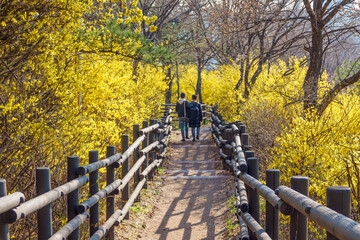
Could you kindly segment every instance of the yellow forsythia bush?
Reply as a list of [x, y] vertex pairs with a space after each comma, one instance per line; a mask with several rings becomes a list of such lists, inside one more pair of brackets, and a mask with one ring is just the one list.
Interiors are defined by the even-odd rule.
[[353, 206], [359, 214], [359, 179], [360, 158], [359, 151], [360, 147], [359, 140], [360, 125], [359, 121], [360, 117], [360, 99], [358, 95], [349, 93], [344, 93], [337, 97], [336, 101], [331, 104], [324, 114], [320, 117], [307, 115], [294, 117], [291, 123], [285, 128], [283, 133], [276, 140], [276, 146], [272, 149], [273, 157], [273, 161], [270, 167], [282, 169], [282, 178], [284, 182], [289, 182], [292, 175], [299, 175], [308, 176], [310, 182], [309, 191], [312, 196], [324, 202], [327, 187], [337, 185], [347, 185], [351, 187], [353, 191]]
[[[271, 65], [268, 71], [263, 71], [252, 88], [249, 99], [245, 100], [239, 97], [244, 89], [243, 84], [238, 91], [233, 90], [240, 76], [239, 66], [234, 65], [224, 66], [212, 71], [202, 71], [203, 102], [209, 104], [219, 104], [219, 110], [227, 121], [240, 120], [244, 121], [250, 134], [250, 139], [256, 153], [260, 160], [261, 169], [277, 168], [281, 170], [281, 183], [289, 186], [291, 177], [295, 175], [309, 176], [311, 197], [324, 204], [327, 187], [337, 185], [346, 185], [352, 188], [352, 199], [354, 218], [359, 221], [360, 205], [360, 154], [360, 147], [359, 143], [360, 135], [360, 99], [358, 90], [354, 89], [340, 93], [327, 109], [321, 117], [314, 114], [304, 113], [302, 106], [302, 84], [308, 67], [300, 65], [302, 59], [292, 58], [288, 62], [280, 61]], [[195, 92], [197, 75], [196, 66], [184, 66], [180, 83], [181, 91]], [[319, 99], [332, 86], [327, 80], [326, 74], [324, 74], [319, 84]], [[285, 74], [288, 68], [293, 68], [293, 73]], [[264, 69], [268, 69], [267, 65]]]
[[[224, 65], [215, 70], [207, 70], [205, 68], [202, 72], [202, 97], [203, 103], [209, 104], [218, 104], [220, 112], [225, 118], [231, 121], [239, 118], [238, 102], [242, 101], [241, 90], [235, 90], [235, 86], [240, 78], [240, 74], [239, 67], [235, 66], [230, 66]], [[195, 94], [196, 90], [197, 76], [197, 66], [189, 64], [180, 66], [179, 69], [180, 74], [179, 91], [187, 94], [189, 99], [191, 99], [191, 95]], [[173, 88], [173, 95], [179, 89]]]
[[[3, 58], [0, 74], [1, 88], [1, 102], [0, 106], [1, 130], [0, 146], [1, 154], [0, 172], [4, 178], [10, 179], [8, 185], [9, 191], [22, 190], [17, 186], [35, 177], [33, 173], [36, 166], [52, 166], [55, 174], [62, 166], [66, 155], [80, 155], [84, 163], [85, 151], [93, 149], [104, 150], [105, 144], [119, 144], [120, 135], [131, 128], [131, 124], [137, 123], [159, 112], [160, 103], [165, 102], [163, 97], [166, 87], [165, 76], [161, 68], [140, 63], [134, 64], [134, 60], [123, 56], [133, 55], [134, 49], [143, 47], [140, 42], [131, 38], [118, 40], [115, 34], [125, 28], [137, 31], [141, 26], [141, 21], [145, 21], [148, 26], [157, 18], [144, 16], [141, 10], [136, 7], [137, 1], [122, 1], [117, 3], [101, 2], [95, 4], [91, 1], [65, 1], [61, 0], [47, 1], [24, 1], [18, 0], [2, 5], [1, 12], [0, 25], [3, 36], [0, 52]], [[106, 27], [108, 22], [115, 20], [124, 25], [117, 25], [117, 29]], [[88, 17], [90, 13], [97, 17]]]
[[[52, 0], [17, 0], [4, 2], [0, 9], [0, 30], [1, 34], [0, 47], [1, 62], [0, 67], [0, 154], [0, 168], [1, 178], [6, 178], [8, 192], [20, 191], [25, 193], [26, 199], [34, 197], [35, 168], [45, 166], [50, 167], [52, 178], [52, 189], [66, 181], [66, 157], [70, 155], [80, 155], [81, 164], [88, 163], [88, 150], [99, 150], [100, 157], [104, 157], [107, 144], [119, 147], [122, 133], [131, 133], [133, 124], [142, 124], [142, 120], [148, 120], [159, 113], [160, 105], [163, 101], [167, 85], [163, 68], [137, 62], [130, 57], [136, 57], [137, 51], [143, 47], [141, 42], [131, 37], [119, 37], [122, 30], [130, 36], [135, 36], [141, 30], [141, 21], [145, 22], [145, 27], [149, 28], [157, 18], [144, 16], [141, 10], [136, 7], [138, 1], [103, 1], [97, 2], [84, 0], [76, 1]], [[12, 225], [14, 239], [32, 238], [35, 228], [30, 217], [17, 224]], [[54, 231], [61, 225], [65, 215], [61, 200], [54, 207]]]
[[79, 103], [79, 119], [78, 128], [81, 133], [82, 142], [85, 143], [82, 149], [84, 151], [91, 149], [103, 149], [110, 144], [120, 144], [120, 136], [125, 133], [131, 133], [133, 124], [142, 124], [143, 120], [148, 120], [160, 111], [161, 104], [165, 102], [165, 92], [167, 85], [165, 78], [165, 74], [159, 69], [146, 65], [139, 64], [137, 68], [137, 77], [132, 75], [133, 65], [131, 62], [115, 58], [113, 59], [106, 57], [96, 57], [90, 60], [84, 59], [85, 63], [81, 65], [84, 80], [79, 89], [79, 97], [81, 94], [81, 103]]
[[[2, 106], [2, 118], [6, 120], [6, 127], [17, 148], [11, 147], [13, 142], [9, 142], [9, 148], [3, 148], [4, 153], [2, 156], [7, 165], [2, 165], [2, 174], [9, 172], [9, 177], [21, 178], [26, 176], [17, 175], [18, 170], [29, 164], [35, 166], [37, 161], [44, 165], [54, 166], [64, 161], [66, 155], [80, 155], [82, 163], [86, 163], [87, 150], [100, 150], [103, 157], [106, 145], [120, 145], [120, 138], [122, 133], [131, 133], [132, 125], [137, 123], [142, 124], [142, 120], [148, 120], [160, 111], [160, 105], [165, 101], [164, 97], [167, 86], [165, 75], [160, 69], [147, 65], [138, 64], [136, 80], [132, 74], [133, 64], [128, 61], [111, 57], [91, 56], [81, 59], [81, 68], [69, 68], [58, 81], [51, 78], [52, 84], [39, 82], [35, 80], [29, 83], [29, 88], [36, 88], [38, 84], [49, 84], [42, 94], [50, 94], [49, 99], [45, 99], [38, 95], [27, 97], [15, 95], [16, 87], [12, 84], [2, 86], [2, 91], [9, 96], [7, 104]], [[66, 84], [62, 84], [66, 79], [70, 81]], [[44, 101], [49, 101], [48, 105], [44, 105]], [[7, 153], [11, 158], [5, 159]], [[34, 144], [39, 144], [38, 149]]]

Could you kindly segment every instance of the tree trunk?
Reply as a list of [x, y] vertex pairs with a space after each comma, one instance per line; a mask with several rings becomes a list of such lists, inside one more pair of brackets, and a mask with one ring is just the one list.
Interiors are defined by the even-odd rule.
[[304, 110], [307, 110], [315, 108], [317, 103], [318, 85], [321, 75], [323, 59], [323, 46], [322, 31], [321, 27], [313, 27], [312, 32], [312, 45], [310, 50], [309, 67], [306, 74], [304, 81], [303, 87], [304, 97]]
[[244, 77], [244, 61], [242, 58], [240, 65], [240, 78], [235, 87], [235, 90], [238, 90], [240, 87], [243, 81]]
[[138, 59], [135, 59], [133, 62], [133, 70], [132, 74], [133, 76], [133, 80], [136, 84], [137, 82], [139, 73], [138, 75], [138, 73], [137, 69], [140, 62]]
[[179, 75], [178, 64], [176, 61], [176, 76], [177, 90], [177, 97], [179, 100], [180, 96], [180, 82]]
[[[244, 79], [244, 61], [245, 63], [244, 59], [242, 59], [240, 65], [240, 78], [235, 87], [235, 90], [239, 90], [240, 87]], [[238, 103], [237, 106], [237, 114], [240, 114], [241, 109], [240, 106], [240, 92], [238, 91], [236, 91], [236, 98]]]
[[243, 97], [246, 99], [248, 99], [250, 94], [250, 88], [249, 75], [251, 66], [250, 65], [250, 57], [248, 54], [246, 57], [245, 71], [244, 78], [244, 92]]
[[201, 75], [203, 68], [203, 67], [200, 60], [198, 60], [198, 69], [197, 67], [198, 72], [197, 75], [198, 75], [196, 87], [196, 93], [194, 94], [197, 94], [199, 98], [199, 102], [202, 103], [202, 97], [201, 86], [202, 80]]
[[171, 73], [171, 67], [169, 67], [168, 70], [166, 79], [170, 81], [169, 82], [168, 86], [169, 86], [166, 92], [166, 104], [171, 104], [172, 93], [173, 79]]

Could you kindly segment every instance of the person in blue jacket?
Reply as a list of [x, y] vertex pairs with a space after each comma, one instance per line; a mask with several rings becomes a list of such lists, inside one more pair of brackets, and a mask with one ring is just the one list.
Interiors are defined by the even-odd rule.
[[[197, 95], [192, 95], [192, 103], [191, 101], [188, 105], [189, 109], [188, 119], [189, 117], [189, 127], [191, 128], [193, 140], [194, 142], [196, 137], [196, 139], [199, 139], [200, 132], [200, 128], [202, 120], [203, 120], [202, 115], [201, 105], [197, 102]], [[195, 133], [196, 130], [196, 135]]]

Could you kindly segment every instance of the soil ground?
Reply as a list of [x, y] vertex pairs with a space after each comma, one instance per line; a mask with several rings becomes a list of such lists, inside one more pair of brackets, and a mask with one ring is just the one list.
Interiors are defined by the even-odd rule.
[[[156, 196], [152, 196], [153, 199], [146, 199], [147, 203], [142, 203], [144, 210], [135, 211], [137, 216], [131, 220], [124, 221], [117, 230], [117, 239], [140, 239], [153, 240], [157, 239], [161, 240], [170, 239], [191, 239], [195, 240], [206, 239], [229, 239], [227, 229], [226, 219], [229, 213], [229, 208], [226, 204], [230, 194], [226, 183], [230, 177], [221, 167], [221, 161], [218, 155], [216, 146], [211, 138], [207, 127], [202, 127], [200, 140], [194, 141], [190, 139], [181, 143], [181, 135], [179, 131], [172, 132], [171, 142], [168, 150], [169, 154], [168, 159], [164, 166], [161, 176], [162, 180], [158, 179], [151, 184], [150, 189], [158, 189]], [[140, 214], [144, 217], [137, 218]], [[147, 212], [146, 208], [152, 209]]]

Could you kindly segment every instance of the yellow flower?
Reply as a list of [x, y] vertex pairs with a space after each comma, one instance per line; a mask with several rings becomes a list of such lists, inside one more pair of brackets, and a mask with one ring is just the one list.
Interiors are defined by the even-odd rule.
[[157, 30], [157, 26], [151, 25], [149, 31], [151, 32], [155, 32]]
[[127, 17], [131, 14], [131, 10], [127, 9], [126, 10], [126, 11], [124, 15], [126, 17]]

